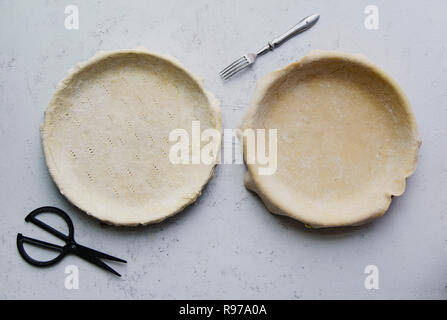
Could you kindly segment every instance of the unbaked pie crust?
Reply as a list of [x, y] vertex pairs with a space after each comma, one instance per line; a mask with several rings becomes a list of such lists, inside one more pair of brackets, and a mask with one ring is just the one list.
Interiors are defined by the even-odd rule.
[[[201, 81], [183, 68], [178, 61], [171, 57], [158, 55], [141, 49], [99, 53], [86, 62], [78, 64], [59, 85], [46, 111], [41, 131], [45, 158], [51, 175], [61, 192], [74, 204], [87, 213], [107, 223], [118, 225], [138, 225], [158, 222], [180, 211], [200, 195], [203, 187], [212, 177], [218, 156], [213, 164], [172, 164], [169, 160], [169, 134], [172, 129], [182, 128], [191, 133], [191, 121], [200, 121], [201, 129], [213, 128], [222, 131], [219, 101], [203, 87]], [[214, 142], [220, 147], [220, 140]]]
[[[300, 60], [280, 70], [270, 73], [259, 82], [250, 107], [241, 124], [241, 129], [277, 129], [278, 145], [278, 160], [276, 173], [272, 175], [259, 175], [259, 164], [247, 164], [248, 171], [245, 178], [246, 187], [257, 193], [272, 213], [289, 216], [315, 228], [355, 225], [363, 224], [384, 214], [390, 204], [392, 196], [401, 195], [405, 189], [406, 180], [416, 169], [420, 140], [415, 119], [409, 103], [399, 86], [387, 75], [362, 56], [335, 52], [313, 51]], [[247, 160], [247, 148], [244, 144], [244, 156]]]

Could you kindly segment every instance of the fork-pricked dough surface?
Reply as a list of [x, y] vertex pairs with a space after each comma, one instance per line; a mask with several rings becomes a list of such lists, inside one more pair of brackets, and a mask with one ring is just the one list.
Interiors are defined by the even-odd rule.
[[246, 186], [258, 194], [271, 212], [292, 217], [312, 227], [330, 227], [362, 224], [383, 214], [387, 209], [393, 195], [401, 195], [405, 188], [405, 179], [413, 173], [416, 167], [420, 140], [415, 120], [410, 106], [404, 94], [393, 80], [361, 56], [332, 52], [314, 51], [299, 61], [268, 75], [259, 83], [252, 103], [241, 125], [241, 129], [252, 128], [278, 128], [278, 161], [276, 174], [269, 176], [259, 176], [257, 165], [248, 165], [248, 172], [245, 178]]
[[177, 128], [186, 129], [191, 135], [191, 124], [195, 119], [200, 121], [201, 129], [214, 128], [222, 132], [219, 102], [203, 88], [202, 84], [174, 59], [140, 50], [126, 50], [106, 53], [100, 53], [88, 61], [77, 65], [59, 85], [46, 112], [41, 131], [46, 162], [53, 178], [62, 193], [73, 203], [86, 212], [105, 222], [120, 225], [134, 225], [158, 222], [180, 211], [199, 196], [203, 187], [212, 177], [216, 162], [210, 165], [184, 164], [173, 165], [169, 160], [169, 132]]

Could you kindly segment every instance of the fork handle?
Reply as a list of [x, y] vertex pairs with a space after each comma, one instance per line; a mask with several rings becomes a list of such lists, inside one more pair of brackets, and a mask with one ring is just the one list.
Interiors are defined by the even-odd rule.
[[293, 27], [283, 34], [270, 41], [268, 44], [271, 50], [279, 46], [291, 38], [304, 31], [310, 28], [318, 21], [319, 17], [319, 15], [312, 15], [303, 19], [299, 22]]

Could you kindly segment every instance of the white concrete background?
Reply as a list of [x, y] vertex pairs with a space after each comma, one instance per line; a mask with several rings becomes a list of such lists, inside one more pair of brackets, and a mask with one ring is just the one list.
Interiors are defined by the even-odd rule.
[[[447, 29], [445, 25], [446, 1], [311, 1], [297, 0], [269, 1], [253, 0], [209, 1], [205, 0], [163, 1], [50, 1], [0, 0], [0, 148], [1, 152], [0, 165], [0, 298], [88, 298], [199, 298], [260, 298], [285, 299], [328, 298], [447, 298], [447, 165], [446, 161], [447, 83]], [[333, 230], [307, 230], [298, 222], [269, 214], [260, 201], [243, 187], [244, 165], [222, 165], [217, 168], [216, 175], [197, 202], [183, 212], [161, 224], [133, 229], [103, 226], [69, 204], [60, 194], [51, 180], [43, 159], [39, 131], [44, 111], [57, 84], [76, 62], [87, 59], [100, 50], [138, 47], [177, 56], [186, 67], [205, 79], [206, 85], [222, 102], [224, 127], [235, 128], [250, 101], [256, 81], [265, 74], [293, 62], [312, 49], [336, 50], [365, 54], [399, 82], [412, 103], [423, 142], [417, 172], [409, 179], [405, 195], [395, 199], [385, 216], [366, 226]], [[113, 265], [124, 275], [119, 279], [75, 257], [68, 257], [56, 266], [46, 269], [35, 269], [24, 262], [17, 253], [15, 239], [18, 232], [37, 237], [47, 236], [22, 220], [29, 211], [43, 205], [55, 205], [68, 211], [73, 219], [79, 242], [127, 259], [128, 266]], [[221, 68], [248, 50], [255, 50], [305, 16], [314, 12], [322, 15], [315, 27], [261, 59], [253, 69], [224, 84], [216, 75]], [[364, 29], [364, 10], [367, 4], [376, 4], [380, 11], [380, 29], [373, 31]], [[364, 267], [371, 263], [380, 268], [380, 289], [368, 291], [364, 287]], [[78, 5], [80, 12], [80, 30], [64, 29], [64, 7], [69, 4]], [[64, 286], [64, 267], [70, 264], [78, 265], [80, 273], [80, 290], [67, 290]]]

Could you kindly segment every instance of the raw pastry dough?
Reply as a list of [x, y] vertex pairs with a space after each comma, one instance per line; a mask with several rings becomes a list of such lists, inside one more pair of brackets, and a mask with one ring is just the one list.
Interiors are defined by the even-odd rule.
[[[117, 225], [138, 225], [158, 222], [180, 211], [199, 196], [203, 187], [212, 177], [217, 160], [211, 164], [172, 164], [169, 160], [169, 132], [177, 128], [184, 128], [191, 134], [191, 122], [199, 119], [201, 129], [214, 128], [222, 132], [219, 102], [208, 91], [204, 90], [200, 81], [182, 67], [174, 58], [163, 56], [138, 49], [99, 53], [85, 63], [78, 64], [58, 86], [46, 112], [41, 131], [45, 158], [52, 177], [62, 193], [74, 204], [87, 213], [105, 222]], [[221, 140], [215, 142], [220, 150]]]
[[[333, 52], [313, 51], [299, 61], [268, 75], [259, 82], [251, 105], [241, 124], [241, 129], [277, 128], [278, 144], [278, 160], [276, 173], [272, 175], [258, 175], [258, 164], [249, 164], [245, 182], [247, 188], [257, 193], [271, 212], [292, 217], [314, 228], [354, 225], [362, 224], [382, 215], [388, 208], [392, 197], [404, 193], [406, 179], [416, 170], [420, 140], [413, 112], [404, 94], [394, 81], [362, 56]], [[247, 160], [247, 148], [244, 144], [244, 156]]]

